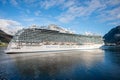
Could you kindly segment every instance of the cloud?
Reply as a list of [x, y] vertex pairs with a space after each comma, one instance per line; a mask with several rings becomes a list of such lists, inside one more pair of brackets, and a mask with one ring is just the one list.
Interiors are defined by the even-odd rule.
[[116, 6], [114, 5], [119, 5], [120, 4], [120, 0], [113, 0], [115, 1], [111, 0], [104, 0], [104, 1], [107, 5]]
[[115, 7], [115, 8], [108, 10], [110, 9], [101, 11], [101, 14], [98, 16], [96, 17], [101, 18], [99, 19], [103, 22], [112, 21], [116, 21], [116, 20], [120, 21], [120, 5], [119, 7]]
[[0, 20], [0, 29], [4, 31], [9, 34], [14, 35], [17, 31], [18, 30], [24, 27], [19, 26], [22, 25], [18, 22], [13, 20], [1, 19]]
[[[120, 18], [118, 17], [120, 16], [116, 13], [119, 13], [119, 11], [120, 9], [116, 7], [116, 9], [117, 10], [111, 10], [111, 8], [114, 8], [115, 6], [119, 6], [120, 2], [119, 0], [113, 0], [115, 1], [111, 0], [43, 0], [39, 1], [35, 0], [26, 0], [23, 2], [27, 3], [32, 4], [30, 5], [36, 4], [36, 7], [40, 7], [39, 6], [44, 9], [49, 9], [53, 7], [58, 7], [62, 9], [63, 9], [60, 13], [60, 15], [56, 16], [59, 21], [65, 23], [75, 20], [77, 18], [79, 18], [90, 17], [94, 12], [96, 15], [97, 16], [105, 14], [106, 17], [105, 16], [106, 20], [108, 18], [110, 19], [107, 20], [112, 19]], [[33, 13], [37, 16], [38, 16], [43, 13], [39, 12], [41, 11], [37, 11]], [[16, 3], [16, 1], [14, 0], [11, 1], [14, 3]], [[111, 14], [107, 15], [106, 14], [110, 13]], [[108, 17], [111, 16], [113, 18], [111, 18]], [[114, 15], [116, 14], [117, 14], [118, 15]], [[110, 11], [109, 9], [110, 8]]]
[[78, 5], [76, 3], [78, 2], [75, 0], [69, 0], [65, 2], [64, 2], [62, 6], [62, 8], [64, 8], [65, 9], [75, 5], [75, 4]]
[[57, 6], [62, 4], [66, 1], [64, 0], [45, 0], [40, 2], [40, 6], [46, 9], [48, 9], [54, 6]]
[[120, 20], [120, 12], [117, 16]]
[[95, 11], [100, 8], [103, 8], [105, 6], [101, 4], [99, 0], [91, 0], [93, 1], [89, 1], [84, 3], [86, 5], [76, 5], [79, 3], [75, 3], [70, 6], [66, 12], [64, 12], [59, 16], [58, 17], [59, 21], [64, 22], [69, 22], [73, 20], [78, 17], [84, 17], [89, 16]]
[[[73, 21], [78, 21], [78, 19], [85, 19], [91, 20], [93, 19], [98, 21], [102, 20], [100, 21], [104, 22], [118, 20], [120, 20], [120, 0], [89, 0], [23, 0], [25, 1], [17, 0], [9, 0], [11, 1], [4, 0], [0, 0], [4, 5], [6, 2], [10, 3], [20, 11], [20, 16], [26, 17], [29, 19], [22, 19], [25, 21], [33, 21], [37, 20], [33, 18], [40, 16], [39, 18], [45, 18], [51, 16], [53, 16], [48, 19], [52, 20], [53, 19], [62, 24], [65, 23], [69, 23]], [[51, 12], [53, 11], [57, 11], [57, 13], [49, 13], [49, 15], [47, 15], [48, 13], [46, 12]], [[55, 9], [57, 10], [54, 10]], [[46, 21], [47, 23], [47, 20]]]
[[41, 11], [36, 11], [35, 14], [37, 16], [39, 16], [41, 13]]
[[33, 18], [26, 18], [22, 20], [29, 22], [36, 20]]
[[19, 4], [18, 3], [16, 0], [10, 0], [11, 4], [15, 6]]
[[29, 14], [31, 13], [29, 9], [26, 9], [26, 13]]
[[[112, 20], [116, 20], [120, 19], [120, 13], [119, 15], [120, 11], [120, 1], [118, 0], [113, 0], [115, 1], [111, 0], [91, 0], [85, 1], [73, 2], [72, 0], [70, 1], [65, 3], [64, 5], [68, 6], [65, 8], [67, 8], [65, 12], [63, 12], [58, 16], [57, 17], [57, 18], [60, 22], [67, 23], [72, 21], [76, 19], [77, 18], [83, 18], [88, 17], [88, 18], [92, 16], [92, 14], [93, 14], [97, 15], [93, 17], [100, 19], [98, 20], [104, 19], [104, 23], [106, 21]], [[98, 15], [99, 17], [99, 18], [97, 17]]]
[[28, 4], [32, 4], [38, 1], [36, 0], [25, 0], [23, 1]]
[[2, 1], [2, 4], [6, 4], [8, 2], [5, 0], [0, 0], [1, 3]]
[[112, 25], [116, 26], [120, 25], [120, 21], [113, 21], [111, 22], [110, 22], [106, 25], [110, 25], [108, 26]]

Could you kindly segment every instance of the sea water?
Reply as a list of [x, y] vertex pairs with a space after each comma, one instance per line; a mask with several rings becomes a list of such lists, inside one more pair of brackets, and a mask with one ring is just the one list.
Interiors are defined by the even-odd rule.
[[92, 50], [77, 50], [65, 51], [47, 52], [29, 53], [5, 54], [4, 51], [7, 48], [3, 47], [0, 47], [0, 80], [120, 80], [120, 51], [112, 51], [106, 50], [108, 51], [98, 49]]

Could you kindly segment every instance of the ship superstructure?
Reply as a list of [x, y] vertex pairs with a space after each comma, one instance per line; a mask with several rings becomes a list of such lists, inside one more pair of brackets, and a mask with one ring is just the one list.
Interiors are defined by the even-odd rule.
[[31, 27], [33, 28], [23, 29], [17, 32], [9, 44], [6, 52], [8, 53], [21, 52], [30, 52], [47, 51], [51, 51], [62, 50], [66, 50], [83, 49], [91, 49], [100, 48], [100, 47], [103, 43], [102, 38], [101, 36], [91, 35], [82, 35], [70, 33], [61, 32], [57, 30], [53, 30], [41, 28]]

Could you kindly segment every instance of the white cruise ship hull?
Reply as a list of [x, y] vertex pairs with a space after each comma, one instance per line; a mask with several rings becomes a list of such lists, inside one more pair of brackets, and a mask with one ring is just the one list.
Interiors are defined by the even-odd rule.
[[9, 53], [20, 53], [29, 52], [27, 53], [32, 52], [39, 52], [48, 51], [46, 52], [51, 51], [55, 51], [68, 50], [84, 50], [97, 49], [101, 47], [103, 45], [101, 44], [95, 44], [93, 45], [50, 45], [36, 46], [23, 46], [19, 48], [9, 48], [4, 52]]

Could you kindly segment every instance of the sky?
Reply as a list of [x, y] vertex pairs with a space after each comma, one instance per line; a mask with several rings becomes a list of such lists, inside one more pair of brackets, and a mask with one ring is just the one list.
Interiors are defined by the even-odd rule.
[[69, 29], [73, 31], [78, 34], [87, 34], [85, 33], [92, 34], [97, 34], [102, 35], [106, 34], [109, 30], [119, 25], [120, 25], [120, 0], [0, 0], [0, 29], [1, 29], [8, 33], [13, 33], [22, 28], [25, 28], [31, 25], [35, 24], [39, 26], [46, 26], [50, 24], [55, 24], [61, 27]]

